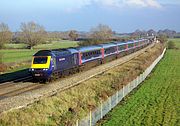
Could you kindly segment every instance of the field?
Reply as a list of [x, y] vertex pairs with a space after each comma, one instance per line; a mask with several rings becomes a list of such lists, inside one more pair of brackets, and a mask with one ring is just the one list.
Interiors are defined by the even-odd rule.
[[17, 49], [13, 50], [2, 50], [0, 51], [3, 55], [3, 57], [2, 62], [5, 63], [17, 62], [26, 61], [31, 59], [33, 54], [36, 52], [37, 52], [37, 50], [33, 50], [21, 49]]
[[56, 41], [49, 44], [43, 44], [35, 46], [33, 50], [27, 49], [16, 49], [19, 48], [23, 48], [27, 45], [23, 44], [7, 44], [6, 47], [11, 49], [8, 49], [0, 50], [0, 53], [3, 54], [3, 59], [1, 60], [5, 63], [15, 62], [30, 60], [33, 54], [39, 50], [40, 49], [51, 49], [62, 48], [73, 47], [77, 46], [77, 42], [71, 41], [67, 41], [64, 40], [60, 41]]
[[[123, 102], [122, 102], [109, 113], [98, 125], [109, 126], [120, 126], [120, 125], [133, 126], [137, 125], [154, 126], [162, 125], [169, 126], [175, 126], [180, 124], [180, 120], [178, 120], [180, 117], [180, 91], [179, 93], [180, 85], [180, 61], [179, 63], [180, 55], [180, 49], [178, 50], [168, 50], [164, 58], [149, 77], [139, 88], [139, 89], [133, 92], [128, 96], [127, 96]], [[180, 48], [180, 44], [177, 39], [173, 39], [172, 41], [176, 41], [176, 46]]]
[[180, 47], [180, 39], [176, 38], [172, 38], [174, 39], [169, 39], [169, 41], [171, 41], [175, 42], [177, 47]]
[[0, 54], [2, 55], [2, 59], [0, 59], [2, 62], [8, 66], [8, 68], [7, 72], [11, 72], [23, 69], [28, 68], [30, 67], [30, 63], [27, 61], [30, 61], [32, 57], [32, 55], [36, 52], [41, 49], [54, 49], [61, 48], [76, 47], [78, 45], [77, 42], [73, 41], [63, 40], [59, 41], [54, 41], [50, 43], [46, 44], [42, 44], [35, 46], [33, 50], [24, 48], [28, 46], [25, 44], [7, 44], [5, 45], [6, 49], [4, 49], [0, 50]]

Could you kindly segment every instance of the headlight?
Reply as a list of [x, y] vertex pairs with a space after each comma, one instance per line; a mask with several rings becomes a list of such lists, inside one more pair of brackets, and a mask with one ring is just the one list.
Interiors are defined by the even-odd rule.
[[31, 69], [31, 71], [34, 71], [34, 69]]
[[47, 71], [49, 69], [43, 69], [43, 71]]

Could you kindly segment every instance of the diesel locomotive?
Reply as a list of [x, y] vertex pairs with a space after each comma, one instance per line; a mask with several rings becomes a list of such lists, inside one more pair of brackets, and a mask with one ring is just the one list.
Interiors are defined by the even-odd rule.
[[73, 48], [61, 49], [45, 50], [41, 50], [34, 54], [32, 60], [31, 68], [29, 69], [34, 79], [43, 80], [48, 80], [54, 78], [58, 78], [62, 76], [77, 72], [106, 62], [114, 59], [128, 54], [141, 49], [145, 47], [151, 43], [152, 41], [152, 36], [151, 38], [147, 38], [135, 40], [133, 40], [125, 42], [113, 42], [102, 44], [90, 46], [81, 47]]

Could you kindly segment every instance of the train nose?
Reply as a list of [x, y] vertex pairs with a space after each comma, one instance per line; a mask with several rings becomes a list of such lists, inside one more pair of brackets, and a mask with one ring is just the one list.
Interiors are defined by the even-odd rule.
[[35, 70], [31, 69], [32, 76], [35, 78], [39, 78], [44, 79], [49, 78], [51, 74], [51, 71], [48, 69], [33, 69]]

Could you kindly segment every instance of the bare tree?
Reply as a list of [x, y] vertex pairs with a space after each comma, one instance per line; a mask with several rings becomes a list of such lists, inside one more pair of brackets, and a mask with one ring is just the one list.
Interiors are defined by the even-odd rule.
[[4, 44], [10, 42], [12, 38], [12, 33], [9, 28], [7, 24], [3, 23], [0, 23], [0, 48], [3, 48]]
[[74, 41], [77, 40], [78, 36], [78, 35], [77, 31], [73, 30], [72, 29], [69, 33], [69, 35], [70, 39]]
[[109, 26], [101, 24], [100, 24], [96, 27], [91, 29], [91, 33], [92, 32], [91, 36], [93, 39], [102, 40], [106, 40], [111, 38], [113, 33], [111, 28]]
[[40, 25], [32, 21], [32, 22], [25, 23], [21, 23], [20, 30], [21, 28], [22, 35], [24, 42], [28, 44], [31, 49], [32, 49], [32, 47], [43, 42], [44, 41], [45, 41], [46, 36], [46, 32], [43, 26]]
[[165, 35], [160, 35], [159, 34], [158, 39], [161, 43], [166, 43], [168, 41], [168, 37]]

